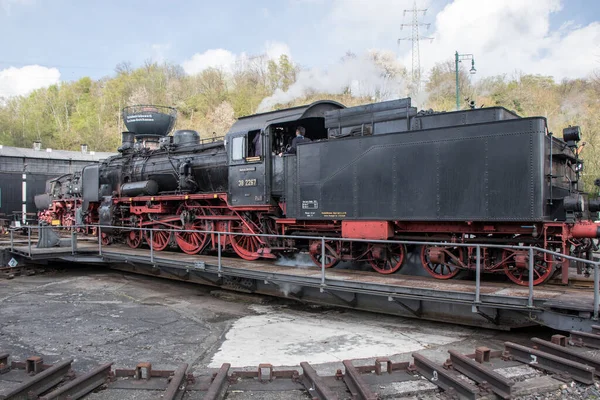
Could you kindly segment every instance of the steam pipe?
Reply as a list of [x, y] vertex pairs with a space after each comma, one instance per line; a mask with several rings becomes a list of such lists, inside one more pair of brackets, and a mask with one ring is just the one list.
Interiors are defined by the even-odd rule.
[[572, 226], [571, 231], [571, 238], [600, 238], [600, 225], [592, 222], [578, 222]]

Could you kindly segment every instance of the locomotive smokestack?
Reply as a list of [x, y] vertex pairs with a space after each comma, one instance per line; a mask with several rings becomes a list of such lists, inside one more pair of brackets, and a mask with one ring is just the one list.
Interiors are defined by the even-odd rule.
[[122, 144], [119, 148], [118, 150], [119, 152], [123, 152], [129, 149], [133, 148], [136, 134], [134, 132], [130, 132], [126, 131], [128, 132], [122, 132]]

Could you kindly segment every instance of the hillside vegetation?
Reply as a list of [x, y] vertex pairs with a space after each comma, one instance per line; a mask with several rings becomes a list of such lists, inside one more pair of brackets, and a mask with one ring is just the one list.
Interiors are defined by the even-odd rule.
[[[180, 66], [166, 63], [160, 64], [149, 62], [142, 67], [134, 69], [127, 64], [118, 65], [113, 76], [97, 80], [85, 78], [37, 90], [26, 96], [8, 98], [0, 102], [0, 144], [29, 148], [34, 140], [41, 140], [44, 147], [63, 149], [77, 149], [80, 143], [87, 143], [93, 151], [115, 151], [120, 142], [120, 132], [124, 130], [120, 111], [124, 106], [136, 104], [158, 104], [176, 107], [178, 111], [177, 127], [195, 129], [205, 137], [224, 134], [237, 117], [254, 113], [264, 108], [263, 100], [271, 96], [270, 108], [280, 108], [308, 103], [320, 99], [334, 99], [348, 106], [407, 96], [411, 89], [407, 84], [407, 72], [390, 54], [373, 52], [368, 55], [370, 65], [363, 81], [349, 78], [347, 84], [334, 88], [326, 83], [327, 79], [318, 79], [314, 71], [307, 71], [294, 64], [285, 55], [275, 61], [259, 57], [251, 58], [229, 70], [208, 69], [196, 75], [187, 75]], [[580, 125], [586, 145], [581, 155], [586, 160], [584, 178], [588, 190], [594, 189], [591, 184], [596, 177], [600, 177], [600, 80], [593, 75], [586, 79], [569, 79], [558, 82], [551, 77], [518, 73], [481, 79], [472, 84], [466, 71], [460, 71], [462, 109], [468, 107], [468, 100], [474, 100], [478, 106], [503, 106], [523, 116], [542, 116], [548, 118], [550, 130], [560, 137], [564, 126]], [[453, 62], [439, 63], [425, 76], [429, 78], [413, 101], [422, 109], [450, 111], [455, 109], [455, 75]], [[339, 65], [351, 65], [356, 75], [356, 55], [348, 54]], [[335, 77], [345, 79], [340, 72]]]

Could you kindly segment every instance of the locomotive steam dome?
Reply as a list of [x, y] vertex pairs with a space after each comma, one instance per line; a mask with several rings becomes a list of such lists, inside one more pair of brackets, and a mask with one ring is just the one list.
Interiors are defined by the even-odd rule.
[[177, 130], [173, 135], [173, 145], [194, 145], [200, 143], [200, 137], [199, 133], [193, 130]]
[[176, 118], [176, 110], [172, 107], [148, 105], [136, 105], [123, 108], [123, 120], [129, 132], [134, 132], [136, 136], [166, 136], [174, 126]]

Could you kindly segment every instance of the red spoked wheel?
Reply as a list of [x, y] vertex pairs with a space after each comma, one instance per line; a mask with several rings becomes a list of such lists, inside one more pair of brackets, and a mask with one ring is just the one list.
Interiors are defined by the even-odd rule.
[[[152, 246], [153, 250], [157, 251], [161, 251], [165, 249], [169, 245], [171, 237], [171, 230], [153, 230], [151, 235], [150, 230], [143, 232], [147, 242]], [[152, 229], [160, 229], [163, 227], [157, 224], [152, 226]]]
[[[101, 233], [101, 241], [102, 245], [109, 245], [112, 241], [110, 236], [105, 233]], [[96, 237], [98, 237], [98, 227], [92, 227], [91, 230], [92, 235]]]
[[70, 229], [74, 224], [74, 216], [67, 212], [61, 217], [61, 225], [66, 229]]
[[[336, 240], [325, 240], [325, 257], [324, 268], [331, 268], [337, 265], [340, 261], [340, 257], [342, 245], [340, 241]], [[322, 240], [314, 240], [316, 241], [311, 241], [310, 246], [309, 253], [312, 260], [318, 267], [322, 266], [323, 253], [322, 250]]]
[[[249, 235], [237, 235], [233, 234], [229, 236], [231, 245], [237, 255], [246, 260], [252, 261], [257, 259], [261, 256], [258, 252], [261, 246], [261, 241], [257, 236]], [[250, 220], [234, 220], [236, 221], [231, 221], [229, 229], [231, 233], [238, 233], [251, 234], [260, 233], [260, 228]]]
[[131, 231], [126, 234], [126, 242], [128, 246], [135, 249], [140, 247], [143, 241], [142, 231], [138, 230], [133, 230], [135, 231]]
[[397, 271], [402, 267], [406, 254], [406, 247], [402, 244], [372, 244], [369, 251], [368, 260], [372, 268], [379, 273], [384, 274], [391, 274]]
[[198, 202], [192, 202], [186, 205], [181, 205], [176, 213], [180, 218], [182, 222], [182, 229], [188, 231], [197, 231], [195, 232], [175, 232], [175, 239], [180, 249], [187, 254], [197, 254], [203, 249], [207, 242], [209, 234], [205, 232], [196, 232], [199, 231], [208, 231], [209, 225], [208, 227], [207, 221], [197, 218], [205, 215], [205, 213]]
[[[503, 251], [504, 271], [510, 280], [519, 285], [524, 286], [529, 286], [529, 275], [528, 250], [515, 250], [507, 249]], [[534, 251], [533, 280], [533, 285], [538, 285], [543, 283], [551, 277], [555, 261], [553, 255], [546, 255], [541, 252]], [[544, 256], [549, 259], [546, 261]]]
[[437, 279], [451, 279], [459, 273], [461, 268], [465, 267], [461, 264], [464, 259], [464, 252], [463, 247], [423, 246], [421, 253], [421, 260], [423, 268], [432, 276]]
[[40, 211], [38, 214], [38, 221], [40, 222], [44, 222], [50, 225], [53, 218], [51, 212], [48, 210], [44, 210], [46, 211]]

